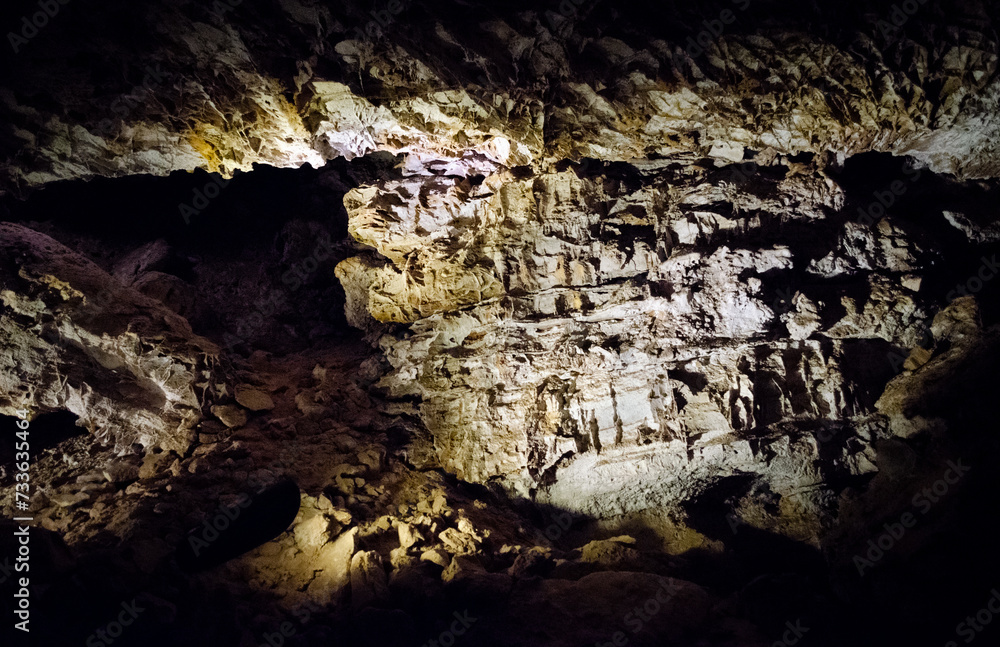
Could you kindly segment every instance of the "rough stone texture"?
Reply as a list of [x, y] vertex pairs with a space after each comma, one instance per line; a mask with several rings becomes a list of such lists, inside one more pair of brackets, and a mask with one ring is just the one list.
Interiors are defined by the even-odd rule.
[[[441, 181], [430, 208], [411, 180], [387, 181], [375, 190], [355, 190], [346, 197], [353, 235], [390, 261], [381, 266], [349, 260], [337, 267], [352, 304], [365, 304], [370, 318], [357, 324], [376, 338], [394, 370], [379, 383], [397, 397], [419, 396], [417, 410], [432, 435], [414, 448], [414, 456], [474, 482], [497, 480], [519, 495], [600, 518], [656, 507], [681, 520], [680, 502], [728, 475], [757, 475], [787, 507], [766, 525], [816, 543], [835, 493], [824, 486], [833, 476], [819, 463], [832, 463], [842, 479], [874, 472], [872, 440], [886, 429], [872, 414], [882, 385], [892, 376], [891, 349], [917, 347], [928, 311], [910, 286], [932, 257], [888, 218], [867, 226], [840, 216], [846, 192], [823, 167], [773, 160], [773, 172], [759, 163], [751, 183], [729, 184], [725, 172], [667, 162], [621, 167], [596, 164], [523, 180], [495, 175], [471, 190], [461, 180]], [[823, 256], [808, 235], [782, 233], [781, 227], [827, 226], [837, 233]], [[413, 323], [404, 332], [382, 334], [373, 321]], [[831, 300], [844, 278], [858, 289]], [[772, 244], [756, 246], [760, 237], [772, 237]]]
[[274, 403], [270, 396], [265, 392], [258, 389], [241, 386], [237, 388], [235, 397], [238, 403], [243, 406], [252, 411], [259, 411], [270, 410], [274, 408]]
[[213, 398], [216, 388], [213, 384], [219, 349], [211, 342], [192, 333], [187, 321], [152, 300], [120, 284], [94, 264], [45, 235], [15, 224], [0, 223], [0, 331], [6, 350], [0, 362], [0, 413], [14, 416], [19, 408], [38, 413], [67, 410], [79, 415], [79, 424], [104, 441], [123, 451], [136, 442], [149, 449], [156, 447], [183, 452], [191, 442], [205, 402]]
[[[700, 54], [685, 41], [702, 29], [698, 19], [714, 12], [678, 4], [586, 7], [562, 15], [556, 8], [510, 6], [504, 13], [485, 18], [474, 8], [406, 2], [379, 38], [357, 38], [373, 20], [365, 9], [308, 0], [264, 7], [248, 4], [224, 11], [183, 2], [120, 7], [121, 22], [147, 36], [129, 47], [107, 43], [117, 26], [70, 9], [71, 20], [55, 21], [21, 56], [22, 61], [53, 45], [103, 59], [130, 60], [124, 79], [73, 62], [62, 71], [73, 84], [36, 84], [32, 93], [4, 90], [1, 106], [8, 148], [20, 150], [17, 164], [5, 164], [4, 190], [26, 190], [60, 179], [202, 168], [227, 174], [260, 163], [291, 167], [382, 150], [407, 154], [407, 168], [468, 175], [502, 164], [509, 167], [585, 157], [616, 161], [691, 153], [731, 162], [743, 160], [745, 149], [850, 154], [873, 150], [917, 157], [935, 170], [965, 177], [996, 177], [998, 120], [997, 44], [989, 27], [997, 17], [990, 3], [974, 1], [951, 7], [926, 6], [900, 30], [885, 31], [876, 21], [886, 21], [891, 3], [846, 18], [820, 41], [796, 25], [796, 19], [831, 22], [802, 6], [790, 9], [720, 2], [719, 8], [734, 11], [736, 23]], [[372, 87], [393, 87], [392, 96], [378, 97]], [[84, 117], [75, 120], [53, 105]]]
[[246, 412], [239, 407], [232, 405], [216, 405], [211, 408], [211, 412], [224, 424], [229, 428], [240, 427], [246, 424], [247, 418]]
[[[85, 607], [64, 624], [88, 634], [103, 608], [142, 591], [156, 618], [149, 631], [174, 632], [175, 644], [261, 644], [290, 614], [304, 644], [427, 645], [465, 611], [476, 617], [468, 642], [500, 645], [605, 643], [669, 581], [684, 590], [630, 638], [632, 644], [767, 645], [801, 617], [833, 644], [908, 642], [902, 635], [863, 631], [867, 620], [924, 639], [930, 620], [968, 615], [978, 589], [956, 592], [955, 573], [988, 574], [998, 559], [979, 504], [997, 492], [994, 389], [997, 348], [997, 252], [998, 100], [996, 7], [974, 0], [947, 7], [927, 3], [898, 31], [881, 31], [891, 2], [823, 21], [811, 2], [705, 5], [585, 3], [569, 12], [515, 1], [492, 10], [409, 2], [380, 37], [356, 38], [372, 20], [369, 6], [286, 0], [213, 14], [206, 5], [180, 1], [108, 6], [111, 27], [72, 4], [0, 79], [0, 193], [43, 198], [60, 181], [202, 169], [232, 177], [226, 199], [267, 175], [259, 166], [324, 166], [262, 213], [234, 199], [257, 242], [246, 243], [241, 221], [219, 238], [174, 246], [154, 224], [142, 240], [73, 233], [73, 215], [41, 213], [42, 222], [0, 223], [0, 340], [13, 351], [0, 359], [0, 413], [72, 411], [91, 432], [42, 451], [35, 462], [41, 484], [30, 509], [44, 530], [62, 535], [79, 564], [50, 546], [60, 577], [41, 580], [43, 608]], [[248, 489], [292, 477], [304, 492], [300, 514], [286, 533], [194, 581], [177, 574], [170, 546]], [[962, 456], [973, 468], [884, 561], [859, 574], [857, 556]], [[687, 51], [686, 38], [731, 5], [746, 13], [702, 54]], [[1, 504], [11, 506], [13, 476], [3, 468]]]

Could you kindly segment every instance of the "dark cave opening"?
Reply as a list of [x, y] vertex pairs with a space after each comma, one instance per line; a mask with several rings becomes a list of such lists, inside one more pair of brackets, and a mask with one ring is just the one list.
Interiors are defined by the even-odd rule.
[[237, 352], [250, 353], [254, 345], [282, 353], [323, 338], [335, 343], [357, 339], [358, 331], [347, 324], [344, 314], [344, 291], [332, 272], [337, 263], [355, 253], [358, 246], [349, 238], [343, 199], [348, 190], [377, 178], [396, 176], [397, 156], [375, 153], [348, 162], [340, 158], [321, 168], [282, 169], [256, 165], [252, 173], [238, 173], [229, 181], [216, 174], [175, 172], [164, 178], [145, 175], [56, 182], [19, 200], [9, 193], [0, 200], [0, 219], [33, 226], [69, 246], [84, 251], [90, 259], [122, 281], [185, 316], [197, 332]]
[[[28, 422], [27, 433], [29, 464], [42, 452], [56, 447], [65, 441], [77, 437], [87, 435], [87, 429], [77, 426], [78, 416], [67, 410], [40, 414]], [[13, 439], [16, 433], [23, 430], [18, 424], [19, 418], [0, 414], [0, 429], [5, 440], [0, 446], [0, 464], [9, 470], [16, 463], [15, 456], [18, 452], [16, 443], [24, 442], [21, 438]]]
[[176, 171], [165, 177], [138, 175], [115, 178], [98, 177], [87, 180], [56, 182], [20, 201], [8, 193], [3, 200], [4, 220], [15, 222], [50, 222], [71, 233], [92, 235], [118, 242], [142, 243], [160, 238], [191, 251], [237, 249], [275, 236], [290, 219], [325, 220], [332, 236], [339, 240], [347, 236], [347, 217], [341, 205], [343, 194], [354, 185], [343, 161], [316, 170], [308, 165], [298, 169], [284, 169], [258, 165], [249, 173], [238, 172], [230, 179], [200, 170], [192, 172]]

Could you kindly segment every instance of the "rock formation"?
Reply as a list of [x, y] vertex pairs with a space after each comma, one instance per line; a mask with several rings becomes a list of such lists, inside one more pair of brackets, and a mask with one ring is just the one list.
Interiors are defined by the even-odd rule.
[[[76, 415], [80, 433], [30, 451], [37, 635], [51, 645], [89, 643], [125, 609], [136, 613], [115, 644], [607, 645], [956, 644], [997, 583], [987, 505], [1000, 490], [990, 466], [999, 454], [991, 408], [998, 341], [1000, 142], [997, 9], [989, 3], [879, 2], [862, 9], [758, 0], [649, 5], [580, 0], [502, 5], [394, 0], [382, 6], [314, 0], [112, 3], [100, 11], [80, 0], [37, 18], [37, 6], [9, 9], [11, 62], [0, 77], [0, 438], [12, 435], [19, 415], [41, 430], [46, 415]], [[247, 495], [284, 483], [302, 490], [290, 530], [255, 548], [242, 544], [197, 577], [185, 572], [192, 533], [210, 545], [238, 516]], [[5, 446], [0, 473], [5, 509], [15, 510], [18, 461]]]

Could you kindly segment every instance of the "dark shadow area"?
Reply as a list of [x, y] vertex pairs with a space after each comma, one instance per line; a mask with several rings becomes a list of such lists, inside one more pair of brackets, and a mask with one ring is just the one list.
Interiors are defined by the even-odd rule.
[[134, 176], [53, 183], [19, 201], [9, 195], [0, 199], [0, 218], [39, 230], [92, 260], [125, 284], [160, 302], [190, 321], [194, 331], [235, 352], [249, 355], [256, 348], [283, 354], [311, 343], [357, 339], [361, 334], [347, 323], [344, 311], [345, 293], [333, 270], [340, 261], [359, 252], [348, 232], [343, 197], [352, 188], [398, 175], [396, 156], [377, 152], [348, 162], [340, 158], [321, 168], [282, 169], [257, 165], [252, 173], [238, 173], [231, 181], [202, 171], [173, 173], [167, 177]]
[[712, 539], [723, 542], [726, 548], [722, 554], [696, 550], [684, 552], [679, 576], [706, 583], [719, 593], [732, 595], [740, 612], [767, 635], [779, 640], [791, 625], [810, 629], [797, 645], [836, 645], [846, 641], [856, 645], [873, 646], [881, 644], [879, 635], [872, 632], [873, 624], [866, 621], [868, 614], [864, 609], [836, 597], [830, 585], [826, 561], [819, 549], [778, 534], [757, 528], [733, 513], [735, 502], [748, 495], [767, 501], [767, 492], [757, 492], [755, 475], [745, 474], [721, 479], [697, 497], [685, 503], [689, 525]]
[[743, 522], [730, 513], [737, 501], [754, 491], [757, 484], [757, 476], [750, 474], [740, 474], [720, 479], [703, 490], [702, 494], [684, 503], [689, 525], [710, 538], [726, 543], [740, 569], [736, 572], [719, 573], [726, 578], [733, 578], [728, 582], [722, 580], [717, 582], [718, 586], [732, 586], [770, 572], [792, 572], [820, 581], [824, 578], [825, 564], [822, 557], [816, 549], [779, 535], [757, 529]]
[[190, 530], [177, 548], [176, 560], [184, 572], [198, 572], [220, 565], [273, 539], [286, 531], [298, 513], [300, 505], [300, 492], [298, 487], [290, 478], [259, 492], [244, 493], [237, 506], [223, 506], [210, 512], [205, 522], [200, 526]]
[[19, 418], [0, 415], [0, 432], [5, 440], [0, 446], [0, 464], [9, 469], [15, 464], [15, 456], [19, 452], [18, 445], [23, 442], [28, 442], [29, 465], [41, 452], [55, 447], [65, 441], [88, 433], [86, 429], [76, 426], [78, 416], [68, 411], [59, 411], [39, 415], [28, 423], [27, 429], [23, 430], [18, 426]]
[[160, 238], [190, 253], [231, 253], [273, 237], [292, 219], [321, 220], [331, 225], [331, 235], [340, 240], [347, 237], [347, 217], [342, 205], [343, 194], [355, 185], [342, 159], [319, 169], [307, 166], [297, 169], [282, 169], [257, 164], [251, 173], [239, 172], [231, 179], [199, 170], [192, 172], [176, 171], [165, 177], [143, 175], [56, 182], [31, 194], [24, 202], [5, 195], [2, 204], [9, 213], [3, 220], [22, 223], [48, 222], [69, 233], [96, 236], [113, 244], [139, 244]]
[[901, 371], [898, 358], [901, 350], [880, 339], [850, 339], [843, 342], [841, 348], [843, 354], [842, 369], [845, 380], [856, 386], [849, 391], [854, 400], [849, 404], [854, 405], [853, 413], [858, 414], [867, 411], [875, 411], [875, 403], [882, 394], [889, 381]]
[[911, 158], [894, 156], [890, 153], [874, 152], [865, 152], [848, 157], [841, 168], [831, 167], [828, 172], [830, 176], [843, 186], [851, 187], [857, 194], [867, 196], [877, 190], [885, 187], [894, 181], [903, 179], [909, 181], [914, 178], [927, 177], [931, 173], [918, 169]]

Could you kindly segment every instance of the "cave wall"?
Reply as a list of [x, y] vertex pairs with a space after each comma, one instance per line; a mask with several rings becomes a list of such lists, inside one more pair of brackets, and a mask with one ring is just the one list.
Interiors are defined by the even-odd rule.
[[[865, 215], [873, 202], [858, 182], [838, 176], [850, 156], [878, 151], [908, 158], [877, 190], [908, 191], [922, 174], [962, 181], [996, 176], [996, 41], [988, 35], [992, 9], [975, 1], [949, 12], [931, 5], [890, 32], [875, 12], [847, 12], [821, 25], [809, 7], [780, 14], [775, 6], [546, 8], [448, 12], [416, 1], [372, 20], [357, 8], [299, 2], [214, 8], [174, 2], [122, 10], [146, 39], [103, 40], [115, 27], [75, 13], [27, 45], [4, 100], [8, 140], [18, 152], [7, 160], [2, 190], [23, 194], [57, 180], [203, 169], [229, 176], [257, 165], [297, 166], [385, 151], [400, 157], [399, 171], [351, 190], [345, 196], [350, 235], [368, 251], [341, 262], [336, 271], [346, 293], [348, 319], [383, 351], [390, 370], [380, 383], [427, 425], [411, 451], [417, 463], [601, 517], [674, 504], [718, 471], [757, 474], [818, 522], [830, 497], [822, 462], [847, 479], [874, 471], [871, 441], [885, 430], [872, 405], [904, 353], [918, 345], [939, 303], [920, 290], [922, 276], [944, 252], [930, 238], [941, 223], [913, 225], [898, 204], [886, 217]], [[693, 25], [711, 27], [715, 10], [733, 26], [704, 44], [680, 37]], [[816, 432], [847, 424], [849, 438], [833, 444], [816, 441]], [[37, 70], [69, 81], [15, 85]], [[95, 58], [123, 63], [121, 78], [89, 63]], [[74, 53], [64, 68], [45, 67], [54, 55]], [[142, 81], [122, 91], [122, 78]]]
[[[0, 356], [0, 413], [71, 411], [102, 446], [76, 446], [124, 466], [105, 477], [122, 494], [106, 492], [94, 455], [82, 482], [51, 454], [42, 465], [60, 476], [45, 497], [46, 527], [81, 543], [112, 533], [151, 555], [169, 552], [148, 534], [180, 521], [149, 521], [181, 510], [192, 523], [229, 480], [294, 471], [306, 494], [295, 532], [226, 572], [232, 581], [255, 569], [254, 583], [292, 605], [305, 595], [356, 610], [388, 595], [387, 575], [434, 564], [434, 585], [465, 578], [521, 605], [514, 618], [564, 593], [599, 608], [595, 591], [636, 582], [611, 571], [638, 568], [645, 583], [659, 585], [660, 561], [644, 561], [630, 532], [672, 555], [760, 558], [755, 549], [794, 546], [826, 558], [839, 593], [880, 609], [887, 590], [905, 600], [928, 592], [909, 571], [941, 574], [937, 541], [954, 548], [976, 529], [973, 491], [997, 486], [979, 475], [952, 513], [935, 512], [905, 553], [867, 579], [855, 577], [855, 556], [949, 460], [972, 456], [977, 475], [993, 458], [990, 364], [996, 353], [998, 116], [996, 8], [987, 2], [925, 3], [899, 26], [889, 27], [892, 3], [822, 10], [814, 3], [746, 2], [648, 6], [597, 2], [443, 7], [413, 0], [394, 10], [302, 0], [210, 6], [192, 2], [114, 3], [110, 21], [80, 0], [17, 51], [0, 76], [0, 195], [14, 222], [0, 222], [0, 335], [11, 352]], [[69, 234], [82, 182], [142, 177], [146, 188], [193, 170], [233, 199], [227, 219], [208, 234], [209, 214], [191, 223], [180, 202], [168, 244], [141, 229], [129, 239]], [[573, 558], [534, 537], [514, 512], [492, 510], [464, 488], [510, 505], [524, 501], [580, 520]], [[289, 203], [257, 205], [247, 186], [264, 181], [266, 167], [297, 169], [309, 180], [266, 186]], [[42, 213], [19, 207], [56, 190], [71, 197]], [[909, 618], [955, 603], [943, 593], [913, 603]], [[702, 624], [717, 603], [699, 592], [691, 604]], [[79, 209], [97, 220], [154, 218], [143, 210], [112, 216]], [[539, 563], [560, 575], [532, 589]], [[81, 512], [93, 489], [106, 510]], [[169, 258], [185, 255], [186, 272], [171, 269]]]
[[[506, 166], [544, 167], [564, 158], [618, 161], [691, 153], [731, 161], [743, 160], [742, 149], [851, 154], [874, 150], [916, 157], [934, 170], [970, 179], [996, 176], [997, 43], [991, 27], [996, 18], [991, 3], [924, 4], [897, 27], [891, 2], [859, 8], [827, 8], [790, 2], [716, 2], [693, 8], [682, 3], [550, 5], [508, 4], [504, 9], [426, 4], [413, 0], [392, 11], [300, 1], [209, 6], [183, 1], [109, 7], [110, 21], [85, 2], [68, 7], [30, 42], [13, 47], [2, 108], [7, 156], [3, 191], [26, 191], [60, 179], [205, 169], [229, 175], [257, 163], [292, 167], [379, 150], [406, 153], [411, 167], [445, 167], [475, 155]], [[14, 5], [8, 10], [14, 23], [20, 16]]]

